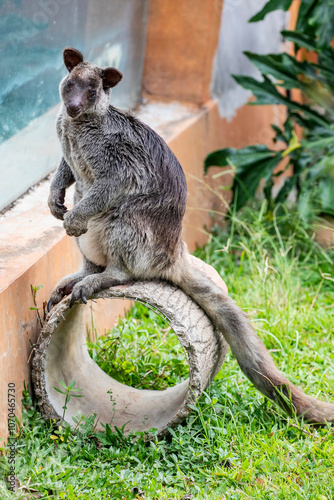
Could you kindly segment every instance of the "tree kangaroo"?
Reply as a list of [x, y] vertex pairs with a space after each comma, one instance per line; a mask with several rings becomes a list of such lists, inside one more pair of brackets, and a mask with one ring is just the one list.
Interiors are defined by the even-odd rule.
[[[193, 265], [185, 244], [181, 238], [181, 227], [186, 205], [186, 182], [184, 173], [178, 161], [163, 139], [133, 115], [109, 105], [109, 90], [120, 82], [122, 75], [116, 68], [103, 69], [83, 60], [82, 54], [74, 48], [66, 48], [63, 53], [64, 61], [69, 73], [60, 83], [62, 105], [57, 121], [57, 132], [63, 149], [63, 157], [52, 181], [48, 203], [52, 214], [63, 221], [67, 235], [75, 236], [83, 257], [83, 267], [79, 272], [63, 278], [55, 288], [48, 303], [48, 310], [66, 295], [72, 293], [71, 304], [80, 300], [86, 303], [88, 298], [101, 289], [141, 279], [151, 280], [163, 279], [179, 287], [201, 307], [223, 334], [242, 370], [259, 391], [289, 412], [293, 411], [313, 423], [334, 422], [334, 404], [325, 403], [308, 396], [288, 381], [276, 367], [269, 353], [257, 336], [245, 315], [238, 307], [208, 276]], [[64, 204], [66, 188], [75, 182], [74, 207], [68, 212]]]

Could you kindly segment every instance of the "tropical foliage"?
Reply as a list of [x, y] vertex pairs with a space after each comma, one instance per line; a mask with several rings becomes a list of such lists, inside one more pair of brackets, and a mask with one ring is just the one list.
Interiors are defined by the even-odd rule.
[[[315, 214], [334, 214], [334, 97], [333, 93], [334, 77], [334, 53], [331, 44], [334, 34], [334, 0], [303, 0], [300, 7], [295, 31], [282, 31], [283, 38], [292, 43], [293, 49], [292, 54], [285, 53], [260, 55], [255, 53], [245, 52], [250, 61], [259, 69], [262, 75], [261, 81], [249, 76], [233, 75], [236, 81], [245, 88], [251, 90], [256, 98], [250, 105], [277, 104], [286, 106], [286, 119], [282, 127], [273, 124], [274, 140], [278, 147], [271, 149], [262, 144], [252, 145], [241, 149], [227, 148], [213, 152], [205, 159], [205, 172], [211, 165], [220, 166], [232, 165], [235, 169], [235, 176], [233, 186], [233, 204], [238, 211], [249, 199], [253, 198], [263, 178], [264, 180], [264, 191], [270, 210], [276, 204], [284, 201], [293, 190], [296, 194], [300, 213], [306, 219], [310, 219]], [[293, 0], [271, 0], [249, 22], [258, 22], [275, 9], [288, 10]], [[276, 178], [282, 175], [289, 168], [292, 176], [286, 176], [278, 192], [273, 196], [272, 188]]]

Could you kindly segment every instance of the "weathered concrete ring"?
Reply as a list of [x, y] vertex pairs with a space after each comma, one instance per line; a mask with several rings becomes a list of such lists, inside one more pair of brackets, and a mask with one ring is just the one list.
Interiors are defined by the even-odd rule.
[[124, 431], [147, 431], [153, 428], [158, 429], [159, 435], [164, 435], [169, 427], [173, 427], [185, 419], [191, 411], [190, 405], [199, 397], [220, 369], [226, 355], [228, 347], [221, 334], [215, 329], [207, 316], [195, 303], [180, 290], [161, 282], [137, 282], [131, 285], [115, 287], [102, 291], [95, 296], [93, 300], [120, 298], [128, 299], [143, 303], [152, 308], [167, 320], [187, 353], [190, 376], [188, 380], [166, 390], [140, 390], [121, 384], [103, 372], [89, 356], [86, 345], [86, 331], [83, 322], [83, 311], [84, 305], [78, 304], [69, 309], [70, 297], [63, 299], [51, 312], [39, 337], [34, 354], [32, 378], [35, 392], [42, 415], [47, 419], [61, 419], [65, 397], [53, 388], [60, 387], [59, 379], [68, 384], [75, 380], [75, 389], [82, 389], [82, 398], [71, 398], [65, 414], [65, 420], [73, 425], [73, 417], [79, 414], [89, 415], [96, 412], [99, 427], [105, 422], [118, 427], [125, 425]]

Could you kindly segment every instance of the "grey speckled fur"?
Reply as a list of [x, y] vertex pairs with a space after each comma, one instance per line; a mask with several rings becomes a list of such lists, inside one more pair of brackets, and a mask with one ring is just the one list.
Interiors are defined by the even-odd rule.
[[[102, 69], [83, 60], [82, 54], [74, 48], [64, 49], [64, 61], [70, 73], [60, 83], [60, 92], [63, 104], [57, 122], [57, 132], [62, 145], [63, 157], [52, 182], [49, 203], [50, 210], [54, 216], [63, 220], [66, 233], [76, 238], [84, 260], [82, 270], [60, 281], [51, 295], [49, 306], [60, 301], [63, 296], [72, 292], [72, 301], [85, 300], [101, 289], [139, 279], [160, 279], [169, 281], [178, 286], [200, 305], [223, 334], [245, 374], [261, 392], [287, 410], [303, 417], [310, 422], [334, 422], [334, 405], [311, 398], [289, 382], [276, 367], [269, 353], [256, 335], [245, 315], [230, 298], [203, 273], [193, 267], [185, 245], [181, 238], [181, 229], [186, 203], [186, 180], [180, 164], [165, 142], [155, 132], [132, 115], [109, 105], [109, 90], [121, 80], [122, 74], [114, 68]], [[65, 191], [75, 181], [75, 201], [73, 209], [68, 212], [64, 205]]]

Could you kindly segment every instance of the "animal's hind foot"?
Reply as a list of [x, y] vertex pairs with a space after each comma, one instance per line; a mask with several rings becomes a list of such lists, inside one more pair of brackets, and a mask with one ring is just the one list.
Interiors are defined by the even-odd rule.
[[108, 288], [114, 286], [126, 284], [134, 281], [127, 276], [117, 278], [107, 273], [100, 273], [102, 274], [88, 276], [83, 279], [73, 287], [71, 300], [70, 303], [71, 308], [74, 304], [74, 303], [78, 301], [86, 304], [88, 299], [92, 297], [94, 293], [99, 292], [100, 290]]
[[62, 300], [66, 296], [71, 294], [74, 287], [79, 281], [83, 279], [85, 275], [81, 273], [75, 273], [77, 274], [70, 275], [62, 279], [56, 286], [53, 291], [47, 304], [47, 311], [50, 312], [51, 308]]
[[93, 275], [96, 275], [104, 272], [104, 268], [93, 263], [84, 257], [84, 261], [82, 269], [76, 273], [65, 276], [56, 286], [53, 291], [47, 304], [47, 311], [50, 312], [51, 308], [62, 300], [66, 296], [71, 294], [75, 286], [82, 280], [89, 276], [94, 277]]
[[50, 312], [51, 308], [62, 300], [62, 298], [70, 294], [71, 294], [72, 290], [76, 283], [77, 282], [73, 281], [61, 287], [57, 286], [52, 293], [48, 302], [47, 303], [47, 312]]

